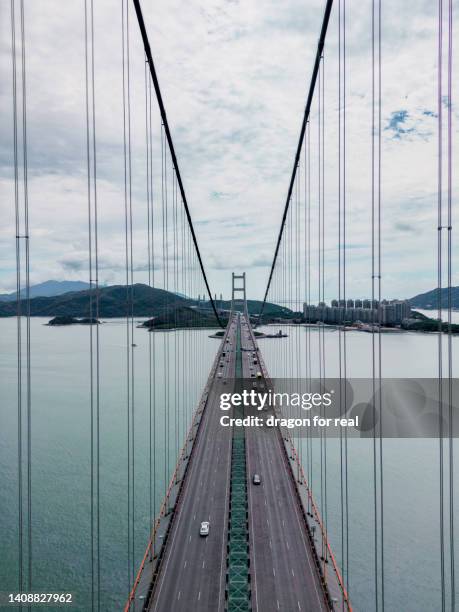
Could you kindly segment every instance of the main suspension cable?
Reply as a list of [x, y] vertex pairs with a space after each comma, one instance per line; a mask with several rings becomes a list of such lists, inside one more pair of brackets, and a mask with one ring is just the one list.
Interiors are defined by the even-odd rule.
[[320, 62], [324, 47], [327, 30], [333, 3], [333, 0], [327, 0], [315, 58], [310, 85], [296, 152], [293, 167], [282, 218], [274, 255], [262, 304], [259, 315], [260, 320], [264, 310], [270, 287], [276, 263], [291, 199], [297, 171], [302, 149], [306, 126], [310, 113], [314, 92], [319, 70]]
[[[212, 308], [218, 324], [222, 327], [224, 326], [218, 314], [212, 295], [200, 252], [196, 236], [187, 201], [186, 195], [181, 176], [165, 108], [162, 98], [161, 92], [153, 60], [151, 49], [139, 0], [133, 0], [139, 26], [144, 46], [145, 53], [147, 58], [154, 87], [168, 145], [172, 161], [173, 166], [175, 170], [182, 201], [184, 206], [189, 226], [200, 268]], [[330, 4], [332, 0], [328, 0]]]

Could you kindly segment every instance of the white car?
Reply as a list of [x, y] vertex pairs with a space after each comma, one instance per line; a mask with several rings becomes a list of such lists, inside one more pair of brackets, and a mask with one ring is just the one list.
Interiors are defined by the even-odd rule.
[[203, 521], [202, 523], [201, 521], [200, 532], [200, 536], [207, 536], [209, 535], [210, 527], [210, 523], [207, 521]]

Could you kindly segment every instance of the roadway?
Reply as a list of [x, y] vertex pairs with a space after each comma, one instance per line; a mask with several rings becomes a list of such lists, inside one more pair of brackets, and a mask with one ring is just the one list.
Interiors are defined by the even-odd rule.
[[[235, 370], [236, 318], [228, 328], [220, 350], [225, 352], [225, 357], [220, 358], [223, 368], [218, 366], [217, 371], [222, 373], [221, 379], [216, 374], [203, 414], [200, 428], [174, 520], [149, 609], [156, 612], [210, 612], [223, 612], [225, 606], [226, 554], [230, 477], [232, 432], [230, 427], [220, 427], [219, 393], [227, 388], [222, 380], [234, 378]], [[199, 532], [201, 521], [210, 521], [210, 533], [208, 537], [200, 537]]]
[[[232, 439], [232, 428], [220, 426], [219, 393], [232, 390], [235, 375], [237, 316], [228, 328], [220, 350], [225, 352], [225, 357], [220, 356], [218, 371], [222, 373], [221, 379], [216, 375], [211, 388], [188, 470], [149, 609], [156, 612], [221, 612], [225, 611], [226, 555]], [[279, 429], [266, 427], [262, 428], [249, 427], [245, 429], [248, 490], [251, 590], [252, 611], [260, 612], [318, 612], [327, 610], [291, 475], [284, 453]], [[242, 364], [244, 378], [249, 379], [262, 367], [253, 363], [253, 353], [257, 348], [253, 334], [245, 319], [241, 317]], [[202, 538], [199, 534], [200, 523], [205, 520], [210, 522], [210, 535]], [[262, 485], [252, 485], [252, 478], [255, 473], [261, 474]], [[222, 384], [226, 378], [230, 384]]]
[[[246, 427], [247, 474], [249, 479], [248, 492], [251, 568], [252, 610], [260, 612], [289, 611], [317, 612], [328, 610], [314, 563], [310, 546], [291, 476], [285, 457], [279, 430], [266, 426], [262, 428]], [[251, 329], [243, 319], [242, 328], [243, 367], [244, 378], [250, 379], [261, 367], [256, 353], [257, 364], [253, 364], [253, 352], [258, 348]], [[252, 479], [255, 472], [261, 476], [262, 485], [252, 485]]]

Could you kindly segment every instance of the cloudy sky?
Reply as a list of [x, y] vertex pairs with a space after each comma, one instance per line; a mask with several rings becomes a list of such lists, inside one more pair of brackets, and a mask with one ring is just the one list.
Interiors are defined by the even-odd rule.
[[[229, 295], [231, 271], [247, 271], [250, 297], [260, 297], [266, 285], [294, 157], [325, 2], [321, 0], [256, 0], [144, 1], [143, 6], [154, 57], [190, 207], [212, 289]], [[32, 283], [50, 279], [88, 280], [84, 58], [84, 1], [25, 0], [31, 269]], [[382, 246], [383, 292], [386, 297], [407, 297], [433, 288], [436, 282], [437, 128], [437, 3], [421, 0], [406, 3], [384, 0], [382, 26]], [[101, 282], [123, 282], [124, 248], [121, 11], [119, 0], [95, 0], [95, 77]], [[371, 3], [347, 0], [347, 295], [369, 296], [371, 288]], [[0, 292], [15, 288], [13, 138], [10, 2], [0, 2], [0, 115], [0, 202], [2, 223], [0, 229]], [[337, 2], [327, 36], [325, 72], [326, 297], [337, 295]], [[144, 58], [135, 16], [131, 8], [130, 37], [134, 225], [136, 281], [146, 281], [146, 252]], [[458, 147], [458, 79], [452, 86], [453, 152]], [[457, 201], [458, 177], [453, 177], [453, 210]], [[153, 130], [159, 148], [159, 119]], [[446, 94], [442, 103], [445, 111], [449, 103]], [[457, 40], [457, 15], [453, 27]], [[453, 265], [453, 285], [458, 281]], [[318, 114], [313, 108], [312, 126]]]

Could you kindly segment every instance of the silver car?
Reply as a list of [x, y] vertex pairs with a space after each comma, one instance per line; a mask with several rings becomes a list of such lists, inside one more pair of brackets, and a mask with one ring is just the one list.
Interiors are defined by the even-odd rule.
[[210, 523], [207, 521], [203, 521], [202, 523], [201, 521], [200, 532], [200, 536], [202, 536], [204, 537], [209, 535], [210, 527]]

